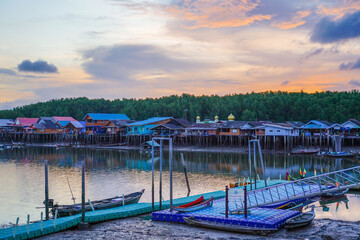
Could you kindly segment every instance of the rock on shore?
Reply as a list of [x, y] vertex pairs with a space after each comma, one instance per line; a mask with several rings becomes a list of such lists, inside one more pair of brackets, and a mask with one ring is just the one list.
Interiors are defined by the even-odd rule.
[[230, 239], [234, 240], [239, 239], [311, 239], [317, 240], [348, 239], [360, 239], [360, 222], [349, 222], [326, 219], [315, 219], [309, 226], [293, 231], [288, 231], [283, 229], [266, 237], [260, 236], [239, 234], [192, 227], [184, 224], [180, 224], [148, 221], [149, 215], [143, 216], [111, 221], [93, 225], [89, 230], [81, 231], [74, 229], [43, 237], [39, 239], [118, 239], [138, 239], [142, 240], [159, 239], [176, 239], [204, 239], [208, 240], [215, 239]]

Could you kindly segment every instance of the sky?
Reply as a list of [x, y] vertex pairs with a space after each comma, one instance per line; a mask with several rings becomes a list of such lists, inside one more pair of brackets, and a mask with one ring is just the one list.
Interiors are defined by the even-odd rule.
[[360, 0], [304, 0], [300, 1], [280, 0], [76, 0], [12, 0], [0, 2], [0, 109], [8, 109], [18, 106], [56, 98], [81, 97], [111, 99], [157, 97], [186, 93], [196, 95], [227, 94], [269, 91], [302, 91], [310, 92], [332, 90], [341, 91], [360, 90]]

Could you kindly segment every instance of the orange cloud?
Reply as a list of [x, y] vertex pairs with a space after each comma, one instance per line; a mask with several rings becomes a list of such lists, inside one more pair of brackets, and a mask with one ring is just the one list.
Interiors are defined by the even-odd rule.
[[295, 16], [291, 19], [292, 20], [287, 22], [275, 23], [271, 24], [271, 26], [280, 28], [281, 29], [289, 29], [294, 28], [298, 26], [302, 25], [306, 23], [305, 19], [304, 21], [303, 19], [311, 14], [311, 11], [309, 10], [306, 10], [302, 11], [298, 11]]
[[335, 16], [336, 18], [340, 18], [344, 16], [345, 14], [352, 13], [358, 10], [360, 10], [360, 1], [356, 0], [344, 0], [334, 6], [335, 7], [326, 7], [323, 5], [319, 6], [318, 9], [318, 14], [325, 15], [329, 16], [327, 15]]
[[184, 27], [189, 29], [206, 28], [236, 27], [243, 26], [253, 23], [256, 21], [270, 20], [272, 16], [259, 14], [255, 15], [250, 15], [249, 12], [255, 9], [258, 5], [259, 0], [240, 0], [228, 1], [206, 0], [188, 1], [190, 0], [181, 0], [176, 4], [167, 8], [166, 12], [178, 19], [184, 20]]

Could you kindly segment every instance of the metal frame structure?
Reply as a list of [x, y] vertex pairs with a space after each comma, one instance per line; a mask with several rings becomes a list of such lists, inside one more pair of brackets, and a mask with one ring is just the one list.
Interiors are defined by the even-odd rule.
[[[303, 198], [309, 198], [322, 195], [326, 193], [334, 192], [343, 190], [354, 187], [360, 187], [360, 166], [350, 168], [336, 171], [319, 175], [275, 185], [250, 191], [247, 194], [246, 200], [247, 204], [247, 208], [250, 208], [262, 206]], [[244, 201], [243, 196], [235, 201], [242, 207], [236, 210], [232, 210], [229, 212], [236, 212], [244, 209], [245, 207], [242, 201]]]
[[[266, 187], [267, 185], [266, 177], [265, 172], [265, 170], [262, 153], [260, 143], [261, 142], [257, 139], [252, 139], [254, 140], [249, 140], [249, 177], [251, 182], [252, 176], [252, 160], [254, 164], [255, 176], [254, 175], [255, 180], [255, 190], [256, 188], [256, 181], [257, 165], [256, 150], [256, 146], [257, 146], [259, 154], [261, 165], [262, 170], [264, 178], [265, 184]], [[251, 183], [250, 185], [250, 189], [251, 191], [253, 187]], [[252, 159], [252, 147], [253, 149], [253, 155], [254, 157]], [[253, 144], [253, 148], [252, 146]]]
[[153, 138], [152, 139], [152, 211], [156, 210], [155, 209], [155, 182], [155, 161], [154, 157], [155, 155], [154, 142], [157, 140], [161, 141], [160, 142], [160, 162], [159, 160], [160, 165], [159, 190], [159, 205], [160, 211], [162, 208], [162, 173], [163, 151], [163, 147], [164, 141], [169, 141], [169, 161], [170, 183], [170, 211], [172, 211], [173, 205], [173, 179], [172, 175], [173, 171], [173, 155], [172, 138], [163, 137], [165, 138], [158, 137], [155, 137]]

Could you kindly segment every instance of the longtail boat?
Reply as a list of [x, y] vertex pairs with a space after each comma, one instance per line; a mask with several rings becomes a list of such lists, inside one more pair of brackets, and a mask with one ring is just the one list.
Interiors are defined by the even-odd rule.
[[172, 209], [181, 212], [191, 212], [195, 211], [212, 206], [214, 198], [213, 197], [213, 196], [206, 200], [205, 200], [203, 196], [201, 196], [201, 197], [190, 203], [175, 207]]
[[348, 157], [349, 158], [354, 157], [358, 154], [357, 153], [347, 152], [330, 152], [323, 154], [328, 157], [337, 157], [335, 158], [346, 157], [344, 158]]
[[298, 211], [302, 212], [304, 205], [304, 203], [300, 203], [302, 204], [299, 204], [295, 206], [289, 208], [286, 210]]
[[[100, 210], [118, 207], [125, 205], [127, 205], [138, 202], [145, 190], [144, 189], [139, 192], [135, 192], [127, 195], [122, 196], [118, 196], [101, 200], [93, 201], [91, 201], [91, 205], [87, 202], [85, 205], [85, 211]], [[55, 215], [56, 210], [58, 210], [58, 217], [62, 217], [75, 215], [81, 213], [82, 209], [82, 204], [80, 203], [76, 203], [78, 204], [66, 205], [57, 205], [59, 204], [50, 205], [51, 211], [52, 214]], [[54, 201], [49, 201], [52, 202]]]
[[316, 154], [321, 150], [319, 149], [302, 149], [298, 150], [291, 150], [290, 153], [292, 155], [298, 154], [301, 155], [309, 155]]
[[183, 217], [183, 218], [186, 223], [186, 224], [198, 227], [213, 229], [232, 232], [243, 233], [259, 235], [263, 235], [265, 236], [278, 230], [277, 228], [263, 228], [246, 226], [234, 225], [230, 225], [222, 223], [219, 223], [202, 220], [196, 219], [192, 217]]
[[292, 229], [302, 227], [310, 224], [315, 217], [314, 206], [313, 204], [312, 209], [312, 210], [298, 215], [289, 219], [285, 222], [285, 228], [288, 229]]
[[322, 196], [321, 194], [321, 198], [327, 198], [340, 197], [345, 195], [349, 190], [349, 188], [345, 189], [341, 191], [340, 189], [340, 191], [330, 192], [324, 193]]

